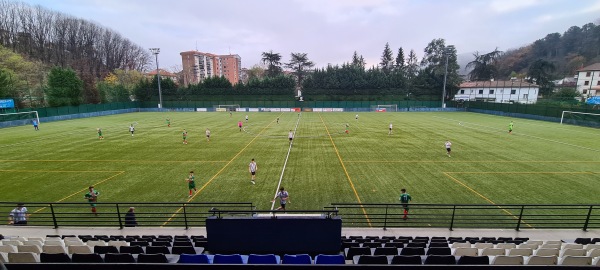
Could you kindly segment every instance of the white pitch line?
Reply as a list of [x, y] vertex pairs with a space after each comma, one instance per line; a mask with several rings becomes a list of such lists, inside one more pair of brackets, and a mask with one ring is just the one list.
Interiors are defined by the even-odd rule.
[[287, 164], [290, 153], [292, 148], [293, 142], [295, 139], [295, 135], [300, 119], [300, 114], [294, 129], [293, 134], [294, 138], [290, 143], [288, 150], [283, 167], [281, 173], [277, 187], [275, 191], [274, 198], [272, 203], [271, 210], [273, 210], [274, 209], [275, 201], [276, 198], [280, 188], [283, 177]]

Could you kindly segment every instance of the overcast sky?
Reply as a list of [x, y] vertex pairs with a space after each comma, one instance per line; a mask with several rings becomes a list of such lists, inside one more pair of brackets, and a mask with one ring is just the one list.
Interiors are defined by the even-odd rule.
[[181, 66], [180, 52], [191, 50], [221, 54], [239, 54], [244, 68], [260, 63], [261, 53], [271, 50], [282, 55], [284, 63], [289, 61], [290, 52], [307, 53], [309, 58], [319, 67], [350, 61], [354, 50], [365, 57], [369, 66], [377, 64], [387, 41], [396, 56], [399, 47], [403, 48], [406, 55], [413, 48], [421, 60], [424, 49], [432, 39], [444, 38], [447, 45], [455, 45], [459, 54], [470, 54], [476, 51], [487, 53], [497, 48], [502, 51], [523, 46], [554, 32], [563, 33], [571, 26], [581, 26], [589, 22], [600, 23], [600, 0], [351, 0], [169, 0], [24, 0], [24, 2], [90, 20], [114, 30], [142, 47], [160, 47], [159, 61], [161, 68], [171, 69], [176, 66]]

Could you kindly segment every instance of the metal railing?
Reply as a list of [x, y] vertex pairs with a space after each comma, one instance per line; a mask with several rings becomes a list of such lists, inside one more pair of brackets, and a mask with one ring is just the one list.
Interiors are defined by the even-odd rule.
[[[134, 207], [135, 219], [138, 227], [186, 227], [204, 227], [207, 217], [211, 215], [210, 210], [215, 209], [234, 211], [245, 211], [254, 210], [255, 206], [251, 203], [210, 202], [204, 203], [200, 202], [180, 203], [163, 202], [157, 203], [128, 202], [106, 203], [97, 203], [97, 213], [92, 213], [90, 203], [52, 203], [26, 202], [25, 206], [29, 215], [27, 226], [51, 226], [55, 228], [67, 226], [76, 227], [80, 226], [91, 227], [95, 226], [112, 227], [126, 227], [125, 217], [130, 207]], [[0, 202], [0, 213], [6, 216], [16, 207], [17, 202]]]
[[446, 204], [409, 204], [409, 213], [405, 219], [403, 204], [366, 204], [344, 203], [333, 203], [323, 209], [335, 209], [342, 218], [345, 227], [375, 227], [384, 228], [415, 227], [426, 227], [447, 228], [451, 231], [455, 228], [476, 228], [509, 229], [519, 230], [524, 229], [579, 229], [584, 230], [600, 228], [600, 205], [505, 205], [486, 205], [466, 204], [462, 205]]
[[313, 217], [332, 218], [338, 216], [338, 210], [334, 209], [330, 210], [287, 210], [283, 211], [277, 210], [254, 210], [250, 211], [246, 210], [240, 210], [218, 209], [215, 208], [210, 210], [211, 216], [215, 216], [218, 218], [232, 217], [236, 216], [255, 217], [274, 218], [285, 217], [290, 218], [295, 217], [300, 218]]

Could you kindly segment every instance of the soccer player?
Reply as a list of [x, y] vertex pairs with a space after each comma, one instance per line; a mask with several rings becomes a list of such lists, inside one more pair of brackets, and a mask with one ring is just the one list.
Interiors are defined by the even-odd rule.
[[37, 120], [34, 119], [32, 122], [34, 129], [34, 130], [38, 131], [39, 129]]
[[345, 133], [348, 134], [349, 132], [349, 125], [347, 122], [345, 125]]
[[389, 125], [389, 130], [388, 135], [392, 135], [393, 133], [393, 125], [391, 122]]
[[274, 200], [270, 201], [273, 202], [274, 202], [276, 198], [279, 198], [280, 200], [280, 207], [279, 207], [275, 210], [281, 210], [285, 211], [287, 202], [289, 202], [289, 195], [287, 191], [285, 191], [284, 187], [280, 187], [279, 191], [276, 196]]
[[412, 198], [411, 197], [406, 191], [407, 190], [403, 188], [401, 191], [400, 197], [399, 199], [404, 209], [404, 214], [403, 219], [407, 219], [408, 217], [409, 208], [408, 205]]
[[445, 145], [447, 152], [448, 157], [451, 157], [451, 148], [452, 144], [448, 139], [445, 143]]
[[251, 183], [254, 184], [255, 184], [256, 172], [258, 168], [254, 158], [253, 158], [249, 164], [249, 171], [251, 174]]
[[248, 122], [248, 118], [249, 118], [247, 114], [245, 117], [245, 121]]
[[187, 144], [187, 132], [184, 128], [182, 133], [183, 139], [183, 144]]
[[172, 126], [171, 125], [171, 123], [170, 118], [167, 118], [166, 121], [168, 127]]
[[508, 133], [511, 134], [512, 134], [513, 127], [514, 125], [512, 120], [509, 124], [509, 128]]
[[208, 143], [210, 140], [210, 135], [211, 133], [209, 129], [207, 128], [205, 132], [207, 140]]
[[89, 192], [84, 195], [84, 199], [87, 199], [90, 204], [91, 208], [91, 212], [93, 213], [97, 216], [98, 215], [97, 212], [96, 207], [97, 197], [99, 196], [99, 192], [98, 191], [94, 189], [94, 186], [89, 186]]
[[281, 118], [277, 117], [277, 124], [279, 124], [279, 119]]
[[294, 134], [292, 130], [290, 130], [288, 134], [289, 142], [292, 143], [294, 136]]
[[231, 111], [229, 112], [230, 118], [232, 118], [232, 112]]
[[240, 130], [240, 133], [242, 131], [243, 123], [244, 122], [240, 121], [238, 122], [238, 126]]
[[98, 137], [100, 140], [104, 139], [102, 132], [103, 131], [99, 128], [97, 128]]
[[355, 116], [356, 121], [358, 121], [359, 117], [359, 116], [357, 113]]
[[129, 128], [129, 130], [131, 134], [131, 136], [134, 136], [134, 133], [135, 129], [132, 123]]
[[189, 193], [189, 197], [192, 197], [192, 193], [193, 195], [192, 189], [195, 193], [197, 191], [195, 183], [195, 179], [194, 172], [192, 171], [190, 171], [190, 173], [187, 179], [186, 180], [188, 183]]

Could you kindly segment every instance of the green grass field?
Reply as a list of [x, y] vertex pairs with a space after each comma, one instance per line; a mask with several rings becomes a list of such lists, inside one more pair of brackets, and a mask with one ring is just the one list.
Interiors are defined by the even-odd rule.
[[[413, 198], [413, 203], [476, 204], [595, 204], [600, 193], [600, 130], [547, 122], [459, 112], [360, 113], [358, 122], [354, 113], [292, 113], [249, 113], [249, 123], [244, 122], [245, 131], [239, 132], [237, 122], [244, 119], [245, 113], [185, 113], [135, 113], [84, 119], [42, 123], [38, 132], [29, 126], [0, 129], [0, 195], [3, 201], [44, 202], [81, 202], [88, 186], [93, 184], [101, 193], [100, 202], [252, 202], [260, 210], [270, 210], [279, 182], [290, 192], [289, 210], [319, 210], [333, 203], [397, 203], [400, 189], [405, 187]], [[195, 172], [198, 192], [190, 199], [185, 179], [191, 169]], [[248, 164], [253, 157], [258, 163], [257, 184], [251, 185]], [[452, 141], [452, 157], [447, 157], [444, 143], [447, 139]], [[289, 130], [295, 130], [295, 139], [291, 151], [287, 137]], [[182, 129], [187, 129], [189, 145], [182, 144]], [[96, 134], [96, 127], [102, 127], [105, 139], [99, 140]], [[508, 124], [513, 119], [515, 126], [512, 136], [507, 133]], [[129, 125], [136, 122], [136, 131], [133, 137], [128, 132]], [[206, 127], [211, 129], [211, 141], [207, 142], [204, 134]], [[394, 135], [388, 135], [388, 123], [394, 124]], [[166, 117], [171, 118], [171, 127], [166, 127]], [[344, 133], [346, 123], [350, 125], [349, 134]]]

